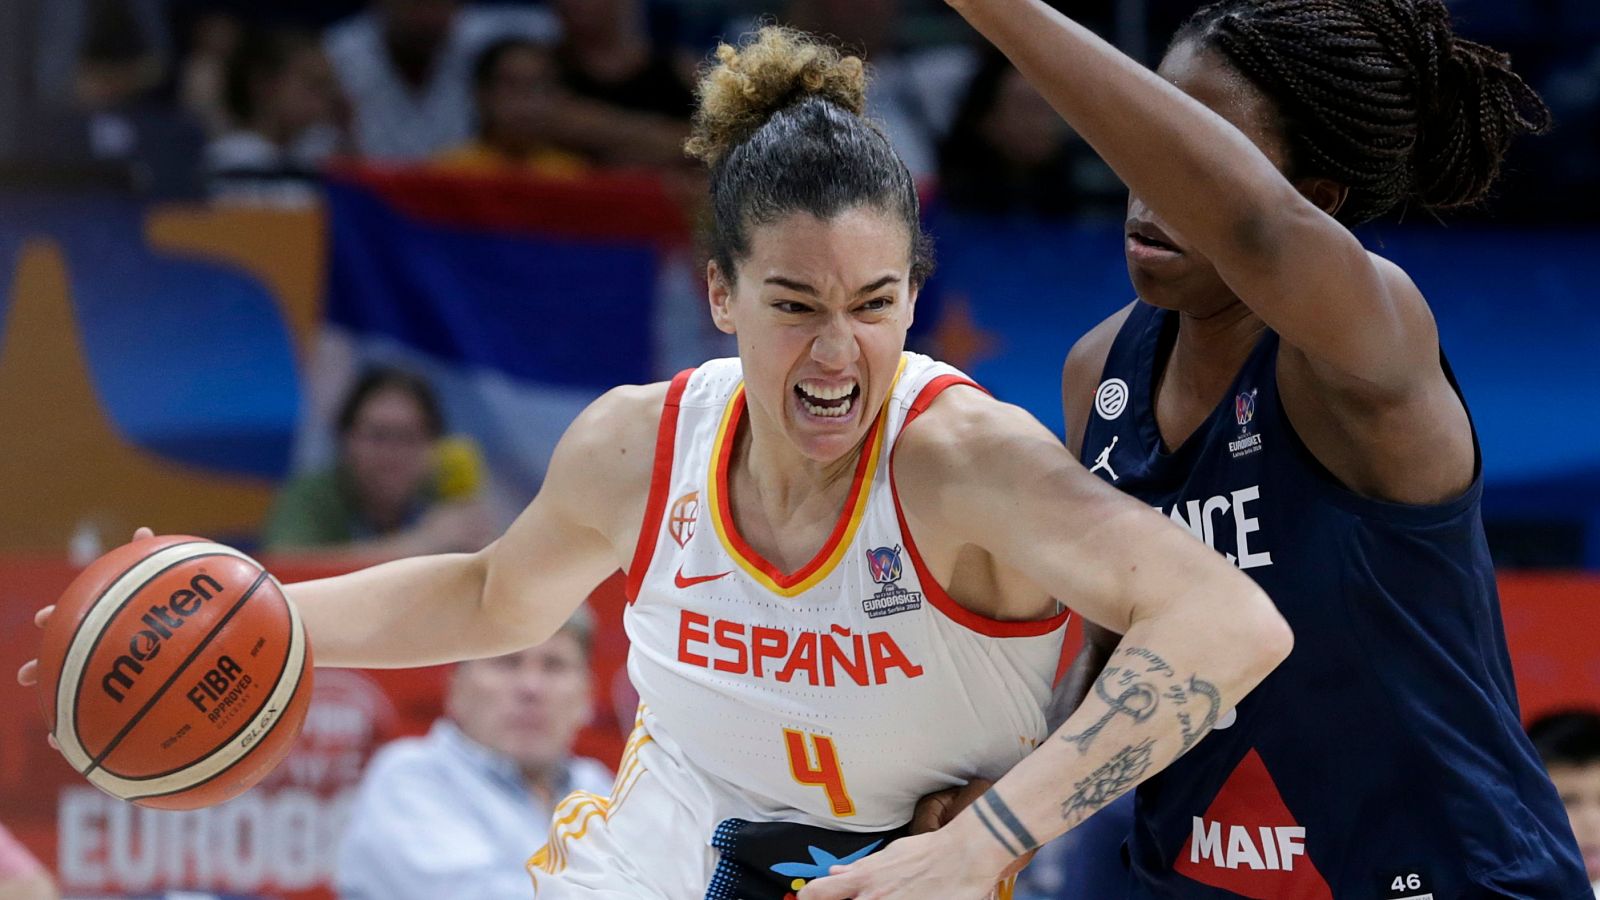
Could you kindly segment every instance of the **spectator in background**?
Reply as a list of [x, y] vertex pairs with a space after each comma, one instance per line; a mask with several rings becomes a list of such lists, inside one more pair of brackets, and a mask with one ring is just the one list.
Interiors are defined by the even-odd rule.
[[55, 900], [59, 895], [49, 874], [44, 867], [0, 824], [0, 900]]
[[957, 212], [1058, 218], [1090, 211], [1120, 214], [1126, 204], [1125, 187], [1087, 144], [1082, 141], [1001, 53], [988, 51], [967, 87], [949, 134], [940, 148], [940, 186], [942, 198]]
[[234, 127], [213, 140], [206, 149], [207, 188], [214, 198], [310, 202], [317, 196], [314, 180], [323, 163], [343, 146], [340, 123], [342, 103], [335, 77], [317, 38], [308, 32], [283, 29], [246, 32], [236, 44], [225, 66], [224, 83], [225, 108]]
[[[199, 193], [198, 162], [204, 139], [202, 127], [161, 93], [168, 70], [168, 35], [150, 19], [160, 9], [149, 2], [130, 3], [125, 0], [69, 0], [58, 5], [48, 4], [40, 42], [56, 48], [69, 39], [75, 42], [64, 63], [59, 59], [41, 60], [40, 99], [46, 101], [17, 136], [19, 157], [42, 167], [89, 180], [103, 180], [159, 196], [189, 196]], [[59, 89], [44, 81], [46, 73], [71, 72], [68, 103], [53, 102]]]
[[1596, 896], [1600, 898], [1600, 711], [1574, 710], [1547, 715], [1533, 722], [1529, 729], [1530, 737], [1556, 787], [1567, 813], [1590, 879], [1594, 884]]
[[239, 19], [222, 10], [203, 10], [183, 24], [187, 29], [188, 47], [178, 74], [176, 88], [179, 101], [212, 137], [221, 134], [234, 125], [236, 120], [229, 112], [226, 94], [227, 70], [243, 36], [243, 27]]
[[549, 177], [570, 177], [580, 174], [588, 167], [581, 156], [556, 147], [551, 140], [552, 117], [559, 90], [554, 62], [549, 49], [526, 39], [508, 38], [492, 44], [480, 54], [473, 71], [478, 136], [472, 141], [440, 156], [436, 163], [445, 168], [462, 171], [522, 171]]
[[351, 900], [434, 900], [440, 898], [525, 900], [531, 894], [524, 862], [546, 841], [555, 802], [574, 789], [609, 795], [613, 774], [598, 761], [572, 755], [573, 740], [588, 717], [591, 701], [589, 655], [593, 625], [587, 608], [583, 608], [544, 644], [500, 657], [458, 663], [451, 674], [444, 715], [424, 738], [401, 739], [385, 747], [372, 758], [353, 804], [338, 856], [336, 883], [340, 895]]
[[558, 78], [567, 95], [555, 110], [554, 133], [563, 144], [581, 152], [592, 164], [610, 167], [669, 167], [689, 165], [683, 150], [694, 102], [690, 76], [693, 62], [657, 45], [649, 34], [643, 0], [551, 0], [560, 23], [562, 38], [555, 51]]
[[339, 460], [332, 470], [297, 477], [282, 489], [270, 513], [262, 542], [269, 551], [319, 552], [377, 560], [446, 552], [471, 552], [486, 546], [495, 534], [489, 514], [480, 500], [475, 450], [463, 461], [460, 447], [445, 453], [445, 427], [439, 403], [431, 387], [419, 377], [396, 369], [377, 368], [364, 372], [342, 404], [337, 419]]
[[356, 146], [362, 155], [396, 161], [424, 160], [468, 141], [472, 134], [471, 69], [481, 49], [501, 37], [522, 36], [539, 42], [554, 39], [554, 22], [543, 10], [505, 7], [485, 8], [465, 6], [457, 0], [374, 0], [371, 9], [329, 29], [324, 45], [346, 96], [353, 106]]

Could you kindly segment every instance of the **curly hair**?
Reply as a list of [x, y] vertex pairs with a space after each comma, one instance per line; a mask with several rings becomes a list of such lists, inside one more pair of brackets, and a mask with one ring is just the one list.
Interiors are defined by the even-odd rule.
[[854, 206], [874, 206], [900, 218], [911, 237], [911, 283], [919, 286], [932, 270], [930, 244], [920, 225], [920, 209], [915, 183], [883, 132], [865, 117], [867, 75], [864, 63], [798, 30], [768, 25], [736, 47], [720, 44], [697, 86], [698, 105], [686, 151], [709, 166], [711, 173], [712, 221], [708, 240], [712, 257], [726, 273], [749, 252], [749, 227], [769, 223], [794, 212], [807, 212], [825, 221]]
[[1511, 68], [1507, 54], [1455, 35], [1443, 0], [1220, 0], [1197, 11], [1174, 37], [1173, 45], [1192, 40], [1220, 55], [1275, 103], [1289, 143], [1291, 177], [1324, 176], [1346, 185], [1351, 193], [1337, 216], [1351, 226], [1371, 219], [1413, 202], [1431, 211], [1470, 206], [1484, 199], [1494, 183], [1511, 140], [1521, 133], [1542, 133], [1550, 128], [1550, 114], [1540, 98]]

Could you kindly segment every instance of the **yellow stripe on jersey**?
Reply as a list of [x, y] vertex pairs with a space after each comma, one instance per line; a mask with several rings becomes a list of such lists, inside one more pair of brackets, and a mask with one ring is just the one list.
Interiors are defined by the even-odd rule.
[[538, 873], [557, 874], [567, 866], [570, 843], [584, 838], [596, 817], [604, 821], [619, 807], [626, 796], [643, 775], [644, 768], [637, 751], [654, 740], [644, 728], [644, 710], [641, 704], [633, 731], [625, 747], [610, 798], [583, 791], [574, 791], [562, 800], [553, 812], [547, 843], [532, 855], [525, 865], [538, 895]]

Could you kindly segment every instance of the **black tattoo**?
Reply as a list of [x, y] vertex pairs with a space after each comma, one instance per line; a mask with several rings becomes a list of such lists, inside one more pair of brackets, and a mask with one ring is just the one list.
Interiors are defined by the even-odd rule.
[[1207, 702], [1206, 710], [1202, 715], [1202, 720], [1198, 728], [1192, 728], [1189, 716], [1185, 713], [1180, 713], [1179, 718], [1182, 729], [1182, 748], [1179, 753], [1187, 751], [1192, 745], [1212, 729], [1217, 719], [1220, 706], [1220, 694], [1214, 685], [1195, 676], [1191, 676], [1188, 685], [1190, 695], [1204, 697]]
[[[982, 795], [975, 805], [978, 816], [1006, 849], [1014, 855], [1037, 848], [1038, 842], [993, 789]], [[997, 825], [1003, 827], [1010, 835], [1011, 841], [1005, 840], [1000, 834]], [[1021, 848], [1013, 850], [1013, 842]]]
[[[1095, 683], [1095, 693], [1111, 707], [1095, 722], [1078, 734], [1062, 735], [1061, 740], [1076, 745], [1080, 753], [1085, 753], [1098, 735], [1117, 715], [1129, 715], [1136, 723], [1148, 720], [1154, 713], [1160, 698], [1156, 688], [1148, 683], [1137, 681], [1139, 673], [1116, 666], [1107, 666]], [[1112, 695], [1113, 682], [1123, 690], [1118, 694]]]
[[1175, 675], [1174, 670], [1163, 658], [1153, 652], [1141, 647], [1130, 647], [1123, 650], [1124, 655], [1144, 659], [1150, 664], [1146, 671], [1148, 673], [1162, 673], [1170, 676]]
[[1061, 818], [1074, 824], [1082, 821], [1136, 784], [1149, 769], [1152, 763], [1152, 750], [1155, 740], [1148, 738], [1138, 743], [1124, 747], [1104, 764], [1074, 786], [1074, 791], [1061, 805]]
[[986, 809], [981, 797], [979, 802], [974, 807], [974, 811], [981, 822], [1000, 845], [1013, 857], [1021, 855], [1027, 848], [1020, 849], [1010, 840], [1002, 832]]

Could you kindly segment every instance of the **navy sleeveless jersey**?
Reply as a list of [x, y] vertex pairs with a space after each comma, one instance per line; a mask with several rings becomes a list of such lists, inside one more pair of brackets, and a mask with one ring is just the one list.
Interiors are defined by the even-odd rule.
[[1134, 306], [1111, 349], [1085, 432], [1082, 462], [1104, 480], [1157, 508], [1254, 578], [1271, 597], [1296, 633], [1292, 656], [1189, 753], [1140, 788], [1127, 850], [1132, 868], [1128, 898], [1382, 899], [1507, 897], [1570, 900], [1592, 896], [1563, 808], [1520, 724], [1493, 573], [1480, 518], [1481, 475], [1461, 497], [1438, 506], [1411, 506], [1366, 499], [1340, 485], [1299, 441], [1278, 401], [1276, 372], [1279, 338], [1265, 332], [1216, 410], [1180, 448], [1164, 452], [1154, 414], [1154, 379], [1176, 335], [1176, 316], [1141, 303]]

